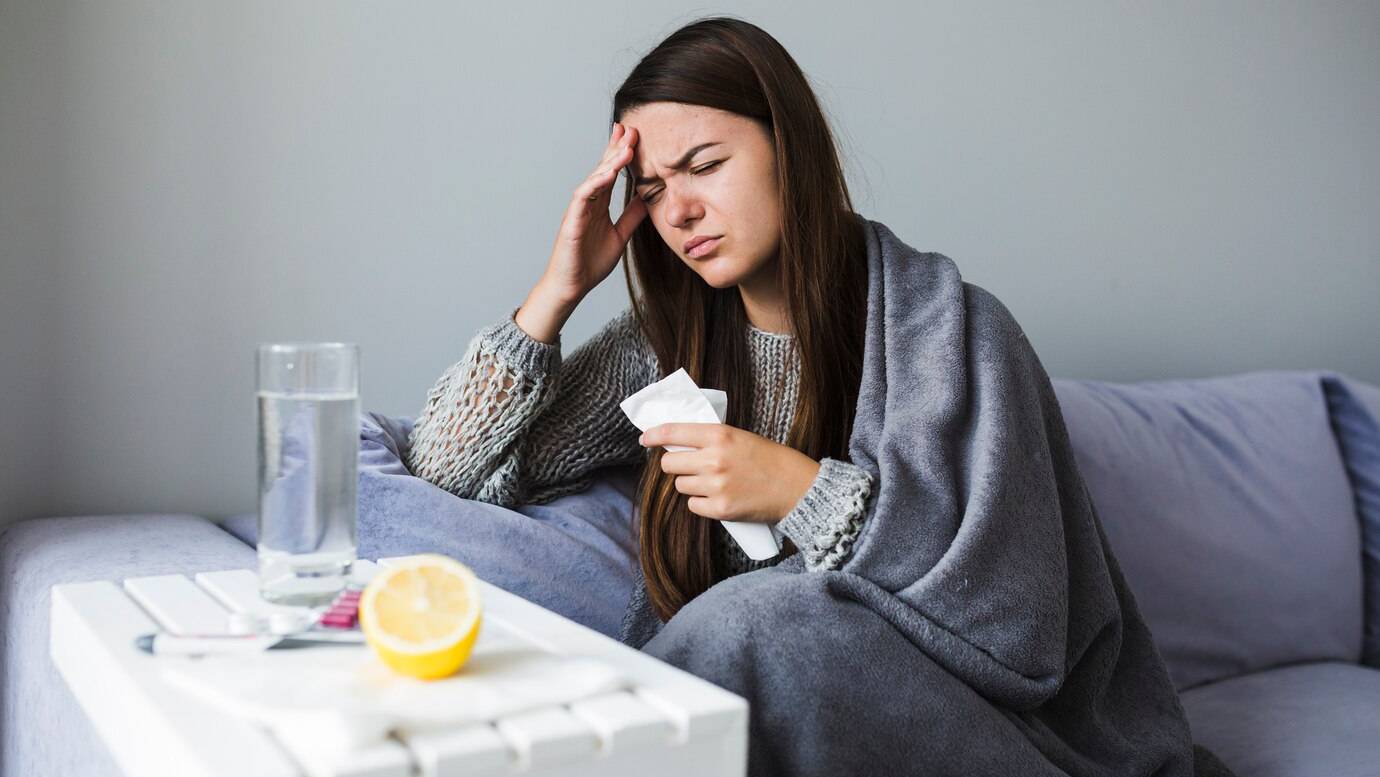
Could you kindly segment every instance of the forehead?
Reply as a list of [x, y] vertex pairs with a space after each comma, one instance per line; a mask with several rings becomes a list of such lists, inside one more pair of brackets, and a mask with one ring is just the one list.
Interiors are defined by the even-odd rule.
[[712, 142], [731, 143], [745, 131], [750, 131], [751, 121], [726, 111], [700, 106], [666, 102], [657, 102], [641, 106], [624, 114], [621, 123], [638, 131], [638, 143], [629, 167], [634, 176], [654, 175], [678, 161], [682, 154], [700, 144]]

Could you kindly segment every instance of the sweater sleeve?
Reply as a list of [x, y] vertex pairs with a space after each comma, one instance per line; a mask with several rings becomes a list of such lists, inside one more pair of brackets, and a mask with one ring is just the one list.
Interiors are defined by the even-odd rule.
[[410, 434], [406, 463], [411, 472], [458, 496], [507, 506], [542, 502], [589, 487], [592, 470], [615, 464], [639, 462], [646, 453], [637, 442], [638, 432], [617, 405], [626, 396], [655, 378], [655, 358], [637, 330], [630, 307], [614, 318], [567, 359], [562, 358], [560, 337], [552, 344], [534, 339], [515, 323], [516, 308], [503, 319], [478, 331], [461, 360], [446, 370], [434, 384]]
[[777, 524], [777, 528], [789, 537], [804, 556], [808, 569], [817, 571], [838, 569], [846, 558], [861, 530], [873, 484], [872, 477], [867, 471], [847, 461], [826, 457], [821, 460], [819, 472], [809, 488], [788, 514]]

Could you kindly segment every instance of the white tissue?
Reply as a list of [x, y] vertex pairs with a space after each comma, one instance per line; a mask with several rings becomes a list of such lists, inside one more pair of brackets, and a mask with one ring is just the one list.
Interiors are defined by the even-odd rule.
[[[727, 394], [720, 390], [699, 388], [684, 369], [680, 368], [663, 379], [647, 386], [622, 401], [619, 405], [635, 426], [643, 431], [664, 423], [723, 423], [727, 415]], [[780, 533], [773, 524], [737, 521], [721, 521], [722, 525], [748, 556], [754, 560], [769, 559], [779, 554], [781, 547]], [[685, 446], [667, 445], [665, 449], [672, 452], [694, 450]]]

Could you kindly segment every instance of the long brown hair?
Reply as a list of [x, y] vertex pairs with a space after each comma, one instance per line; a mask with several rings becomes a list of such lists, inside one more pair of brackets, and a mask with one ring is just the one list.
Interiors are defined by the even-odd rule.
[[[614, 95], [612, 122], [638, 106], [654, 102], [674, 102], [720, 109], [755, 120], [766, 129], [774, 148], [782, 230], [776, 266], [801, 364], [798, 402], [787, 445], [816, 459], [828, 456], [846, 460], [861, 373], [867, 286], [866, 252], [859, 217], [854, 214], [831, 131], [804, 73], [776, 39], [755, 25], [726, 16], [698, 20], [675, 31], [640, 61]], [[664, 369], [683, 366], [698, 386], [724, 389], [730, 398], [727, 424], [749, 429], [754, 387], [746, 327], [748, 320], [738, 288], [714, 289], [689, 268], [662, 240], [649, 217], [636, 228], [623, 266], [635, 317]], [[662, 448], [651, 451], [639, 482], [640, 560], [650, 600], [663, 621], [716, 582], [711, 556], [710, 520], [689, 512], [686, 496], [675, 489], [674, 476], [661, 471]], [[624, 207], [635, 195], [630, 184], [624, 190]]]

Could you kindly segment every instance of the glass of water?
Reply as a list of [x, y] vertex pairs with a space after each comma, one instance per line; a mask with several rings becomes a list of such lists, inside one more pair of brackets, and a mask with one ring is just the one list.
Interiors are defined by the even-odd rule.
[[258, 346], [257, 357], [259, 483], [258, 544], [260, 595], [269, 602], [308, 607], [328, 603], [344, 588], [356, 557], [357, 461], [359, 440], [358, 345], [347, 343], [274, 343]]

